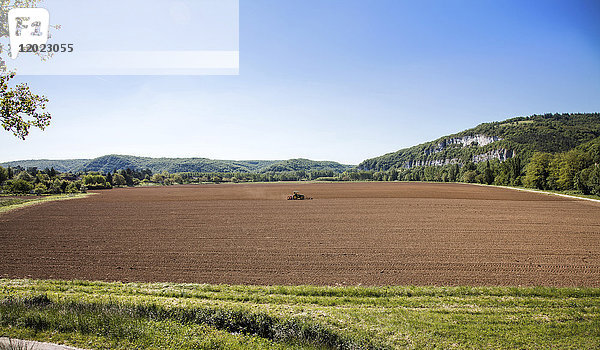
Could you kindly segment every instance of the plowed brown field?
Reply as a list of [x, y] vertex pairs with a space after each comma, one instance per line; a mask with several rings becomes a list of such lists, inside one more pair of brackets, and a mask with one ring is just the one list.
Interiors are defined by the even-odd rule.
[[[459, 184], [401, 183], [277, 183], [273, 184], [232, 184], [114, 189], [81, 199], [51, 202], [0, 214], [0, 276], [38, 278], [137, 281], [158, 281], [243, 284], [393, 285], [509, 285], [600, 286], [600, 204], [548, 195], [498, 188]], [[315, 200], [287, 202], [286, 196], [296, 189]]]

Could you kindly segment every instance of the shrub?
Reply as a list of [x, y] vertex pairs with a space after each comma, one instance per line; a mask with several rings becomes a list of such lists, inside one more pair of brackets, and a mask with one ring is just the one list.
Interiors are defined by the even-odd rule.
[[43, 183], [39, 183], [35, 186], [34, 191], [35, 193], [39, 195], [47, 192], [47, 188]]
[[75, 183], [70, 183], [67, 187], [65, 192], [68, 193], [78, 193], [79, 191]]
[[7, 181], [6, 188], [8, 192], [15, 193], [21, 193], [23, 194], [28, 193], [33, 190], [33, 185], [21, 179], [17, 179], [15, 180], [11, 180]]

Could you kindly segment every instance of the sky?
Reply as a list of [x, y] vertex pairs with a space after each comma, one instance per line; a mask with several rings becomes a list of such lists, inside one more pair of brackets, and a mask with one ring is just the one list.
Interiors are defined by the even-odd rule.
[[[147, 7], [144, 1], [115, 2], [99, 11], [89, 7], [87, 16], [100, 16], [108, 22], [101, 29], [87, 28], [101, 45], [113, 49], [178, 50], [239, 50], [239, 75], [189, 75], [19, 76], [14, 80], [27, 83], [34, 92], [47, 95], [53, 123], [44, 131], [34, 130], [24, 142], [6, 132], [0, 133], [0, 160], [91, 158], [107, 154], [122, 154], [157, 157], [200, 157], [237, 160], [306, 158], [351, 164], [467, 129], [484, 122], [498, 121], [517, 116], [561, 112], [600, 112], [600, 2], [592, 0], [534, 1], [439, 0], [411, 1], [389, 0], [240, 0], [237, 21], [212, 31], [198, 24], [212, 21], [211, 17], [184, 10], [196, 2], [191, 1], [162, 1]], [[46, 0], [53, 24], [61, 22], [60, 39], [84, 42], [86, 21], [69, 9], [68, 0]], [[123, 31], [124, 17], [132, 31], [115, 41]], [[122, 10], [128, 16], [111, 16], [110, 8]], [[175, 32], [195, 33], [173, 40]], [[77, 38], [68, 37], [71, 32], [78, 32]]]

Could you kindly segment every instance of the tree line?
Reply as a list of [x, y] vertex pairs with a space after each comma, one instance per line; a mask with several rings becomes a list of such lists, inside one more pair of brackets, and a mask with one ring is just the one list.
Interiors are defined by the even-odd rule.
[[600, 195], [600, 139], [594, 141], [569, 151], [554, 154], [543, 152], [538, 152], [534, 154], [524, 170], [526, 175], [522, 178], [525, 186], [544, 190], [577, 191], [586, 194]]
[[543, 152], [535, 152], [531, 158], [524, 160], [517, 156], [502, 162], [496, 159], [475, 163], [471, 162], [450, 164], [442, 166], [420, 166], [409, 168], [393, 168], [383, 171], [352, 169], [341, 172], [330, 170], [307, 170], [275, 172], [192, 172], [170, 173], [165, 171], [153, 174], [150, 169], [137, 170], [133, 169], [116, 170], [108, 173], [96, 172], [64, 173], [57, 172], [53, 168], [41, 170], [34, 168], [0, 168], [0, 185], [4, 193], [40, 194], [51, 194], [83, 192], [93, 189], [109, 189], [114, 187], [156, 185], [215, 183], [266, 182], [291, 181], [416, 181], [476, 183], [494, 185], [521, 186], [543, 190], [573, 191], [584, 194], [600, 195], [600, 137], [592, 141], [566, 152], [553, 153]]
[[2, 193], [9, 194], [35, 194], [39, 195], [52, 194], [79, 193], [94, 189], [109, 189], [115, 187], [134, 186], [139, 185], [145, 180], [149, 180], [152, 173], [148, 170], [141, 170], [127, 169], [110, 172], [104, 174], [99, 172], [73, 173], [62, 173], [57, 171], [53, 168], [47, 168], [42, 170], [32, 167], [25, 169], [21, 167], [9, 167], [5, 168], [0, 166], [0, 189]]

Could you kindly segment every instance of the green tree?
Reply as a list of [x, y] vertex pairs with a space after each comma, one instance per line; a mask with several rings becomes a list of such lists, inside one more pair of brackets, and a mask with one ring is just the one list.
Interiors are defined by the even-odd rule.
[[438, 178], [438, 167], [432, 166], [428, 166], [424, 168], [424, 173], [425, 181], [439, 181], [442, 179]]
[[161, 174], [157, 173], [153, 175], [152, 176], [150, 181], [154, 183], [161, 183], [161, 185], [164, 181], [164, 177]]
[[483, 182], [486, 184], [490, 185], [493, 183], [494, 179], [494, 173], [490, 165], [490, 161], [488, 160], [486, 163], [486, 167], [483, 174]]
[[66, 193], [66, 189], [68, 186], [70, 182], [69, 182], [65, 180], [63, 180], [62, 182], [61, 180], [60, 186], [60, 190], [62, 193]]
[[50, 181], [50, 176], [45, 173], [39, 172], [36, 176], [36, 183], [45, 183]]
[[588, 180], [588, 187], [591, 194], [598, 195], [600, 196], [600, 167], [599, 165], [595, 165], [592, 171]]
[[30, 182], [34, 179], [33, 178], [27, 171], [23, 171], [19, 173], [16, 178], [17, 179], [25, 181]]
[[113, 185], [113, 178], [110, 172], [108, 172], [105, 177], [106, 178], [106, 182], [111, 185]]
[[125, 180], [127, 186], [133, 186], [133, 170], [129, 168], [128, 168], [124, 170], [120, 170], [119, 173]]
[[65, 192], [66, 193], [75, 193], [79, 192], [79, 189], [78, 189], [76, 184], [72, 182], [66, 187]]
[[593, 165], [577, 173], [575, 180], [575, 188], [585, 194], [589, 194], [600, 195], [600, 165]]
[[473, 183], [476, 181], [477, 173], [475, 170], [469, 170], [464, 173], [462, 177], [463, 182], [472, 183]]
[[459, 164], [455, 164], [457, 163], [451, 165], [448, 174], [448, 181], [453, 182], [457, 181], [460, 173], [460, 168]]
[[505, 161], [508, 165], [510, 172], [510, 184], [513, 185], [517, 185], [517, 186], [521, 184], [521, 158], [517, 156], [518, 157], [511, 158]]
[[82, 179], [84, 185], [89, 189], [102, 189], [111, 188], [111, 187], [110, 183], [107, 183], [106, 178], [103, 176], [96, 173], [97, 174], [91, 174], [85, 175]]
[[125, 177], [118, 173], [115, 173], [112, 178], [113, 178], [113, 184], [116, 186], [125, 186], [126, 184], [126, 182]]
[[179, 174], [175, 174], [173, 177], [173, 181], [178, 184], [183, 184], [184, 180], [182, 176]]
[[473, 171], [477, 169], [477, 166], [471, 161], [467, 161], [469, 162], [466, 162], [462, 169], [464, 172], [469, 171]]
[[83, 177], [83, 182], [85, 185], [89, 185], [96, 184], [103, 185], [107, 182], [104, 176], [96, 174], [88, 174]]
[[7, 187], [8, 192], [13, 193], [24, 193], [22, 194], [29, 193], [32, 189], [33, 191], [33, 185], [28, 182], [21, 179], [17, 179], [13, 180], [7, 181], [6, 189]]
[[46, 193], [47, 189], [47, 185], [46, 187], [43, 183], [39, 183], [35, 186], [34, 191], [35, 193], [39, 195], [45, 193]]
[[5, 181], [9, 179], [8, 174], [8, 169], [4, 168], [0, 166], [0, 184], [1, 184]]
[[497, 185], [520, 185], [521, 169], [521, 165], [520, 158], [516, 157], [508, 159], [503, 162], [499, 163], [496, 168], [496, 172], [494, 182]]
[[589, 155], [582, 151], [577, 149], [575, 149], [567, 152], [556, 154], [549, 165], [549, 173], [548, 184], [550, 188], [561, 190], [570, 190], [575, 188], [575, 178], [578, 172], [586, 168], [591, 162]]
[[525, 168], [525, 174], [523, 182], [526, 187], [541, 189], [548, 189], [549, 165], [553, 158], [553, 157], [550, 153], [540, 152], [535, 152], [530, 161]]

